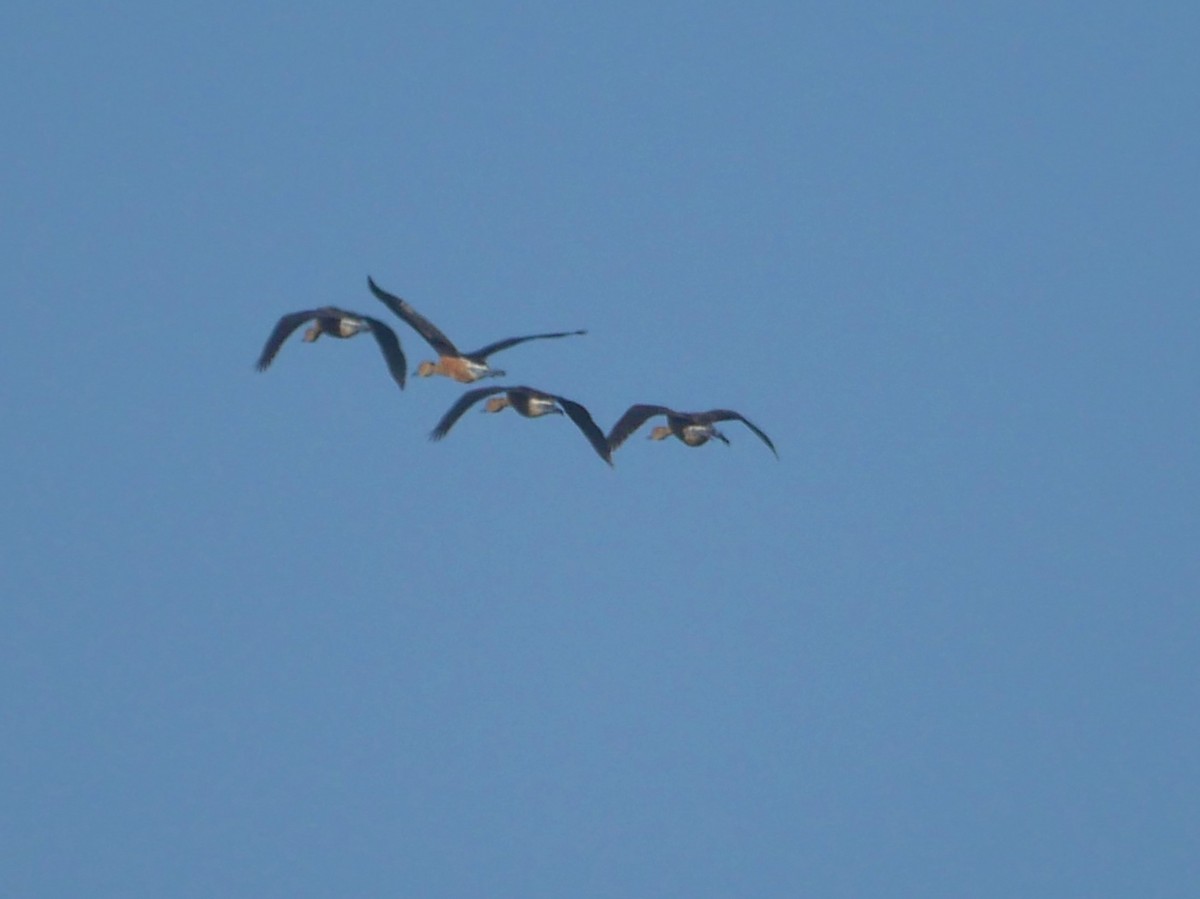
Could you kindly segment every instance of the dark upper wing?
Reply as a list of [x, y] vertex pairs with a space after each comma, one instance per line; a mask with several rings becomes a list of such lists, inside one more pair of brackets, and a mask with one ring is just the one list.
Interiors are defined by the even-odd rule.
[[369, 275], [368, 282], [371, 292], [396, 315], [417, 331], [432, 347], [440, 355], [458, 356], [459, 352], [453, 343], [435, 326], [427, 319], [418, 313], [412, 306], [402, 299], [391, 294], [379, 287]]
[[382, 352], [392, 377], [402, 390], [406, 382], [406, 360], [397, 337], [392, 329], [380, 321], [368, 316], [361, 316], [369, 324], [373, 335]]
[[657, 405], [635, 404], [628, 409], [614, 425], [608, 434], [607, 441], [610, 451], [614, 451], [650, 417], [660, 414], [672, 414], [672, 410], [666, 407]]
[[778, 458], [778, 452], [769, 437], [761, 430], [741, 414], [735, 411], [719, 409], [699, 414], [696, 419], [709, 423], [728, 420], [740, 420], [764, 442]]
[[269, 366], [282, 345], [291, 334], [304, 323], [315, 318], [320, 314], [320, 310], [309, 310], [287, 314], [280, 318], [267, 340], [256, 364], [256, 368], [260, 371], [265, 371]]
[[466, 355], [470, 358], [480, 361], [485, 360], [488, 356], [526, 341], [538, 339], [558, 338], [568, 336], [582, 335], [587, 334], [586, 330], [578, 330], [574, 331], [547, 333], [510, 338], [494, 342]]
[[555, 400], [561, 405], [565, 412], [580, 429], [596, 451], [611, 467], [612, 463], [611, 452], [607, 441], [603, 433], [595, 423], [587, 409], [582, 405], [562, 397], [555, 396]]
[[509, 388], [502, 386], [489, 386], [468, 391], [461, 395], [444, 415], [430, 434], [430, 439], [436, 441], [442, 439], [468, 408], [481, 399], [507, 390]]

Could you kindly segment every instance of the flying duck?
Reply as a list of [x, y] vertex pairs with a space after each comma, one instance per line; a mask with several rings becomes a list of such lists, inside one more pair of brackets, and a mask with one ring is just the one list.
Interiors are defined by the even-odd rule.
[[488, 356], [523, 342], [536, 339], [555, 338], [586, 334], [585, 330], [539, 334], [503, 339], [487, 345], [473, 352], [463, 353], [434, 325], [404, 300], [382, 289], [368, 276], [369, 286], [374, 295], [394, 313], [417, 331], [439, 355], [438, 362], [424, 361], [420, 362], [416, 373], [420, 376], [443, 375], [461, 383], [470, 383], [485, 377], [504, 376], [504, 371], [491, 368], [486, 361]]
[[443, 439], [458, 420], [473, 404], [486, 397], [483, 412], [497, 413], [510, 406], [521, 416], [533, 418], [548, 414], [566, 414], [581, 431], [598, 454], [611, 466], [611, 452], [603, 433], [595, 423], [587, 409], [580, 404], [562, 397], [524, 386], [493, 386], [468, 390], [451, 406], [430, 434], [430, 439], [436, 441]]
[[763, 441], [778, 458], [778, 453], [769, 437], [741, 414], [731, 410], [717, 409], [704, 412], [679, 412], [660, 405], [637, 404], [630, 407], [614, 425], [607, 438], [609, 449], [613, 452], [649, 418], [661, 414], [666, 416], [667, 424], [654, 427], [649, 435], [652, 440], [661, 440], [673, 435], [687, 445], [693, 447], [700, 446], [714, 438], [729, 445], [729, 439], [714, 426], [716, 422], [731, 420], [741, 421]]
[[402, 390], [406, 384], [406, 360], [395, 332], [384, 323], [376, 319], [330, 306], [287, 314], [280, 318], [267, 340], [255, 367], [260, 371], [266, 371], [282, 345], [291, 334], [304, 323], [311, 320], [313, 324], [308, 328], [303, 337], [304, 342], [314, 342], [323, 334], [342, 339], [353, 337], [363, 331], [369, 331], [374, 337], [383, 355], [392, 376]]

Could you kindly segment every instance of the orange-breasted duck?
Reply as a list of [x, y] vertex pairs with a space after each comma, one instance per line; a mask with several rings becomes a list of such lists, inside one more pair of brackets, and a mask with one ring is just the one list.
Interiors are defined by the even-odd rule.
[[333, 307], [324, 307], [317, 309], [286, 314], [280, 319], [267, 339], [256, 365], [258, 371], [265, 371], [287, 338], [305, 322], [313, 321], [302, 338], [306, 342], [315, 342], [322, 334], [341, 339], [353, 337], [364, 331], [369, 331], [374, 337], [383, 355], [392, 376], [402, 390], [405, 386], [407, 364], [398, 339], [394, 331], [382, 322], [374, 318]]
[[484, 412], [495, 413], [510, 407], [523, 417], [534, 418], [549, 414], [565, 414], [570, 418], [605, 462], [612, 466], [610, 449], [604, 435], [584, 406], [566, 398], [524, 386], [493, 386], [468, 390], [451, 406], [430, 434], [430, 440], [441, 440], [465, 412], [479, 400], [487, 398], [483, 408]]
[[715, 424], [722, 421], [733, 420], [741, 421], [766, 444], [778, 458], [778, 453], [769, 437], [741, 414], [732, 410], [718, 409], [702, 412], [680, 412], [661, 405], [636, 404], [630, 407], [614, 425], [607, 438], [609, 449], [613, 452], [648, 419], [660, 414], [666, 416], [667, 424], [654, 427], [649, 435], [652, 440], [661, 440], [673, 435], [689, 447], [701, 446], [713, 438], [729, 444], [728, 438], [717, 429]]
[[586, 334], [585, 330], [537, 334], [499, 340], [472, 352], [463, 353], [434, 325], [417, 311], [406, 301], [384, 290], [368, 276], [368, 284], [374, 295], [396, 315], [416, 330], [440, 356], [436, 362], [424, 361], [419, 363], [416, 374], [420, 376], [443, 375], [461, 383], [471, 383], [485, 377], [504, 376], [504, 371], [491, 368], [486, 361], [488, 356], [529, 340], [555, 338]]

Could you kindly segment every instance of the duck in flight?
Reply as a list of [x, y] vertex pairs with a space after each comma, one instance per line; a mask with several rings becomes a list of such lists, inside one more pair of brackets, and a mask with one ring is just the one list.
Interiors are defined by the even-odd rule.
[[416, 372], [419, 376], [443, 375], [461, 383], [470, 383], [485, 377], [504, 376], [504, 371], [491, 368], [486, 361], [488, 356], [529, 340], [553, 338], [586, 334], [586, 330], [537, 334], [500, 340], [468, 353], [461, 352], [439, 329], [404, 300], [381, 289], [369, 276], [368, 283], [373, 294], [394, 313], [417, 331], [439, 355], [438, 361], [421, 361]]
[[666, 416], [667, 424], [654, 427], [649, 435], [652, 440], [661, 440], [673, 435], [690, 447], [700, 446], [712, 439], [717, 439], [728, 445], [730, 440], [715, 427], [717, 422], [732, 420], [741, 421], [766, 444], [778, 459], [778, 453], [769, 437], [761, 430], [738, 412], [721, 409], [693, 413], [676, 411], [664, 406], [643, 404], [637, 404], [630, 407], [614, 425], [606, 440], [612, 453], [648, 419], [660, 414]]
[[611, 466], [611, 451], [603, 433], [595, 423], [587, 409], [580, 404], [562, 397], [524, 386], [493, 386], [473, 389], [464, 393], [445, 414], [430, 435], [430, 439], [436, 441], [443, 439], [461, 416], [473, 405], [481, 399], [487, 398], [483, 408], [484, 412], [495, 413], [510, 407], [523, 417], [534, 418], [549, 414], [566, 414], [581, 431], [598, 454]]
[[289, 313], [280, 318], [268, 338], [255, 367], [260, 371], [265, 371], [287, 338], [305, 322], [313, 321], [302, 338], [306, 342], [315, 342], [322, 334], [341, 339], [349, 338], [367, 330], [374, 336], [393, 378], [402, 390], [406, 381], [406, 360], [395, 332], [384, 323], [374, 318], [333, 307], [323, 307], [318, 309]]

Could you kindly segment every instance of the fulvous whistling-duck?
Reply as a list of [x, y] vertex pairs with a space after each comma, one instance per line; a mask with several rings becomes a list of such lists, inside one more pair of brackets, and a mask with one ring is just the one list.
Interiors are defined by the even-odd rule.
[[352, 337], [363, 331], [370, 331], [381, 350], [393, 378], [402, 390], [406, 380], [406, 361], [396, 334], [385, 324], [377, 319], [331, 307], [323, 307], [318, 309], [291, 313], [283, 316], [276, 325], [267, 340], [256, 364], [258, 371], [265, 371], [287, 338], [306, 321], [312, 320], [313, 324], [306, 331], [303, 338], [304, 342], [314, 342], [323, 334], [343, 339]]
[[763, 441], [778, 458], [777, 452], [772, 442], [765, 433], [738, 412], [720, 409], [696, 413], [679, 412], [663, 406], [639, 404], [630, 407], [611, 429], [607, 439], [609, 449], [613, 452], [649, 418], [661, 414], [667, 417], [667, 425], [653, 428], [649, 439], [660, 440], [672, 435], [691, 447], [699, 446], [714, 438], [729, 445], [729, 440], [714, 426], [717, 421], [740, 420]]
[[506, 372], [491, 368], [486, 361], [488, 356], [526, 341], [537, 339], [555, 338], [586, 334], [584, 330], [538, 334], [505, 339], [487, 345], [473, 352], [463, 353], [435, 326], [404, 300], [381, 289], [369, 276], [369, 286], [374, 295], [394, 313], [417, 331], [440, 356], [437, 362], [421, 361], [416, 372], [419, 376], [443, 375], [461, 383], [470, 383], [485, 377], [503, 376]]
[[431, 440], [441, 440], [469, 407], [481, 399], [489, 397], [482, 410], [491, 413], [499, 412], [510, 406], [523, 417], [533, 418], [548, 414], [566, 414], [582, 432], [599, 455], [611, 466], [612, 462], [610, 449], [602, 431], [598, 427], [585, 407], [566, 398], [523, 386], [493, 386], [466, 391], [445, 414], [430, 435]]

